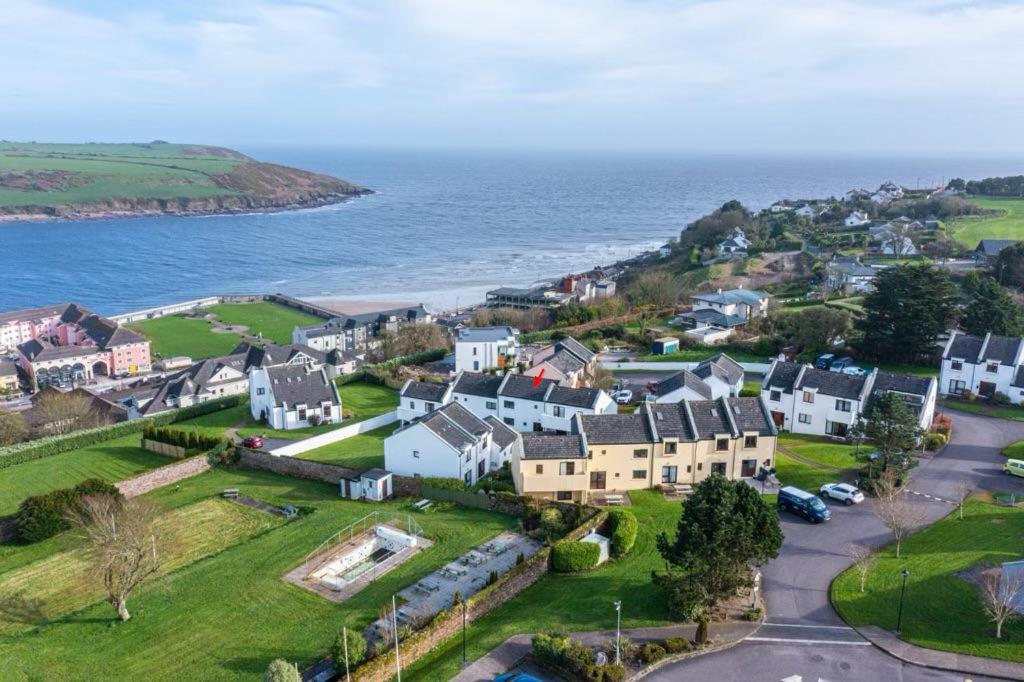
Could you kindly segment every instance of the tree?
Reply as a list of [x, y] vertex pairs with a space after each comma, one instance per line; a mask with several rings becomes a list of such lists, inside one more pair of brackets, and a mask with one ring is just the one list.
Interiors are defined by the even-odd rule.
[[670, 566], [668, 571], [653, 576], [655, 582], [665, 589], [671, 616], [698, 621], [706, 637], [706, 624], [712, 611], [718, 602], [735, 594], [739, 588], [753, 586], [751, 566], [762, 565], [777, 555], [783, 538], [776, 512], [763, 501], [757, 492], [743, 481], [730, 481], [718, 474], [713, 474], [699, 484], [684, 504], [674, 539], [663, 533], [658, 536], [657, 545], [660, 553]]
[[989, 566], [982, 569], [979, 573], [979, 586], [981, 590], [983, 607], [988, 616], [996, 625], [996, 638], [1001, 639], [1003, 626], [1007, 621], [1021, 617], [1015, 607], [1017, 601], [1024, 593], [1024, 571], [1004, 572], [1000, 566]]
[[4, 409], [0, 409], [0, 447], [5, 447], [23, 441], [28, 434], [28, 428], [24, 418], [20, 413]]
[[969, 480], [965, 478], [961, 478], [958, 482], [956, 488], [955, 499], [957, 503], [959, 520], [963, 520], [964, 505], [971, 493], [972, 489]]
[[301, 682], [301, 676], [296, 667], [296, 666], [282, 659], [275, 659], [268, 666], [264, 674], [264, 682]]
[[780, 312], [775, 315], [775, 323], [780, 334], [786, 338], [787, 342], [801, 346], [803, 350], [816, 353], [830, 348], [840, 340], [848, 338], [852, 325], [852, 316], [847, 310], [822, 306], [789, 312]]
[[873, 505], [873, 510], [876, 516], [891, 533], [896, 544], [896, 558], [901, 557], [901, 543], [911, 532], [924, 523], [926, 516], [926, 510], [922, 505], [912, 502], [906, 493], [897, 483], [897, 476], [895, 472], [889, 470], [882, 473], [874, 485], [874, 490], [877, 497]]
[[441, 326], [434, 324], [407, 324], [399, 329], [397, 333], [388, 332], [381, 334], [381, 348], [385, 361], [398, 357], [408, 356], [427, 351], [449, 347], [449, 339]]
[[881, 457], [882, 470], [886, 470], [892, 465], [898, 465], [902, 470], [907, 468], [907, 453], [914, 449], [922, 433], [915, 414], [898, 394], [887, 392], [873, 398], [870, 403], [864, 428], [865, 436], [874, 443]]
[[669, 272], [663, 271], [647, 271], [640, 274], [629, 286], [626, 291], [626, 297], [631, 305], [638, 308], [648, 306], [659, 308], [667, 307], [676, 304], [677, 294], [675, 280]]
[[611, 371], [597, 364], [591, 372], [589, 382], [591, 387], [609, 391], [613, 386], [616, 380]]
[[866, 581], [868, 575], [875, 562], [875, 556], [870, 547], [857, 543], [850, 543], [847, 547], [847, 553], [853, 562], [853, 566], [858, 575], [861, 594], [865, 591]]
[[999, 253], [993, 265], [993, 274], [997, 282], [1003, 285], [1019, 288], [1024, 287], [1024, 242], [1019, 242], [1013, 245], [1003, 248]]
[[346, 639], [347, 643], [348, 668], [355, 668], [365, 658], [367, 647], [367, 640], [360, 631], [345, 628], [337, 637], [331, 650], [331, 654], [336, 667], [340, 671], [346, 670]]
[[1024, 317], [1019, 306], [1004, 288], [991, 278], [972, 271], [965, 276], [962, 285], [966, 300], [964, 306], [960, 325], [967, 333], [983, 336], [987, 333], [1008, 336], [1018, 336], [1024, 333]]
[[912, 360], [934, 353], [936, 339], [951, 326], [955, 318], [956, 293], [955, 287], [947, 274], [930, 265], [899, 265], [880, 271], [875, 279], [875, 290], [865, 297], [863, 305], [866, 314], [855, 325], [862, 332], [861, 349], [867, 356], [884, 360]]
[[561, 513], [559, 509], [555, 507], [548, 507], [541, 512], [540, 519], [540, 524], [546, 534], [549, 543], [552, 538], [561, 534], [565, 527], [564, 521]]
[[49, 434], [58, 435], [102, 425], [108, 420], [95, 409], [91, 398], [79, 392], [64, 392], [54, 389], [46, 389], [39, 397], [33, 409], [40, 415], [41, 428]]
[[158, 512], [157, 508], [147, 501], [137, 498], [120, 501], [106, 494], [83, 498], [78, 509], [71, 513], [71, 522], [79, 527], [79, 535], [83, 539], [90, 572], [102, 582], [108, 600], [123, 622], [131, 618], [126, 604], [131, 593], [140, 583], [159, 569], [158, 538], [154, 527]]

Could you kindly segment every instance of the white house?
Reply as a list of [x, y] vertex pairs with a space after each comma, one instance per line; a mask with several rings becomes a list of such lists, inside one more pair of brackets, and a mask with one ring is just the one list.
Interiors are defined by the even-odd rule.
[[731, 235], [727, 238], [717, 244], [717, 253], [722, 256], [737, 255], [745, 255], [752, 242], [747, 238], [743, 229], [739, 227], [735, 227]]
[[711, 388], [701, 379], [692, 372], [685, 369], [658, 382], [655, 391], [648, 399], [658, 403], [677, 403], [684, 400], [710, 400], [713, 396]]
[[800, 207], [796, 209], [795, 214], [801, 217], [812, 218], [816, 217], [818, 215], [818, 211], [813, 205], [809, 204], [805, 204]]
[[873, 282], [877, 273], [876, 269], [862, 264], [858, 258], [836, 255], [826, 265], [826, 282], [829, 287], [835, 290], [840, 290], [847, 294], [870, 292], [875, 288]]
[[844, 194], [843, 199], [844, 202], [851, 202], [865, 200], [871, 196], [871, 192], [863, 189], [851, 189]]
[[518, 330], [507, 326], [497, 327], [467, 327], [457, 331], [455, 343], [455, 372], [470, 371], [479, 372], [497, 368], [503, 368], [514, 365], [518, 356], [519, 347], [518, 340]]
[[471, 485], [506, 461], [510, 461], [521, 449], [521, 440], [519, 434], [493, 418], [486, 420], [479, 418], [459, 403], [452, 402], [403, 426], [385, 439], [385, 469], [401, 476], [455, 478]]
[[847, 227], [858, 227], [867, 224], [871, 222], [868, 214], [862, 211], [852, 211], [845, 219], [843, 224]]
[[987, 334], [981, 337], [954, 331], [944, 349], [941, 362], [940, 389], [944, 395], [964, 395], [971, 393], [978, 395], [990, 396], [999, 391], [1015, 403], [1024, 402], [1024, 338]]
[[286, 430], [316, 425], [322, 423], [341, 423], [341, 400], [336, 387], [322, 368], [313, 368], [306, 365], [277, 365], [269, 367], [253, 367], [249, 374], [250, 407], [253, 418], [265, 421], [272, 428]]
[[937, 396], [936, 379], [893, 374], [876, 370], [865, 376], [857, 376], [817, 369], [811, 366], [775, 360], [762, 383], [761, 394], [776, 427], [798, 433], [831, 436], [845, 438], [853, 425], [861, 418], [866, 418], [872, 396], [884, 393], [895, 393], [900, 395], [917, 414], [919, 427], [923, 429], [932, 424]]
[[737, 397], [742, 389], [744, 381], [744, 371], [741, 365], [727, 355], [720, 353], [701, 362], [693, 369], [693, 373], [711, 388], [712, 395], [714, 399], [725, 396]]
[[728, 316], [737, 317], [746, 321], [766, 314], [771, 295], [763, 291], [739, 288], [725, 291], [719, 289], [715, 292], [700, 293], [692, 295], [692, 311], [709, 310]]
[[221, 397], [247, 393], [249, 388], [249, 377], [246, 371], [246, 353], [239, 353], [195, 362], [186, 369], [171, 376], [162, 384], [150, 400], [143, 405], [138, 405], [142, 415], [154, 414], [171, 409], [186, 407]]
[[533, 353], [529, 362], [531, 367], [522, 373], [527, 376], [537, 376], [542, 374], [546, 378], [553, 379], [564, 385], [575, 387], [585, 385], [596, 366], [596, 354], [574, 338], [567, 337], [546, 348]]

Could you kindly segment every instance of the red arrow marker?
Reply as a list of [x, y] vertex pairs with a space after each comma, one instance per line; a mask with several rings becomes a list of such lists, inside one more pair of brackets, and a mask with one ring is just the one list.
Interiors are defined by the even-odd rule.
[[542, 368], [539, 374], [534, 377], [533, 386], [535, 388], [540, 385], [545, 370], [546, 369]]

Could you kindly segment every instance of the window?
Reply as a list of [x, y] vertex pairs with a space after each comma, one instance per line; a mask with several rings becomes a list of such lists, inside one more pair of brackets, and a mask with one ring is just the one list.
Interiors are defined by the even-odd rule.
[[415, 458], [419, 458], [420, 456], [420, 452], [417, 450], [413, 450], [412, 452], [412, 456]]
[[510, 426], [514, 427], [515, 423], [514, 419], [510, 417], [507, 417], [503, 418], [504, 423]]
[[998, 373], [999, 362], [988, 362], [986, 366], [986, 372], [991, 373]]
[[429, 412], [433, 411], [435, 407], [433, 403], [427, 402], [424, 405], [426, 411]]
[[744, 448], [756, 448], [758, 441], [758, 435], [747, 435], [744, 439]]
[[305, 406], [298, 408], [298, 421], [305, 421], [307, 417], [307, 411]]
[[592, 450], [588, 450], [588, 459], [592, 459], [593, 457], [593, 452]]
[[729, 448], [729, 438], [718, 438], [716, 441], [716, 451], [727, 451]]
[[472, 482], [472, 470], [465, 472], [464, 477], [464, 482], [469, 486]]
[[774, 402], [779, 402], [781, 399], [781, 392], [773, 389], [770, 393], [770, 400]]
[[697, 471], [702, 471], [703, 469], [703, 463], [699, 462], [697, 465]]
[[563, 406], [559, 406], [555, 405], [557, 406], [553, 406], [553, 416], [558, 417], [565, 417], [565, 409]]
[[671, 483], [675, 483], [677, 479], [677, 466], [662, 466], [662, 483], [670, 484]]
[[473, 367], [474, 371], [479, 371], [480, 365], [479, 366], [479, 361], [474, 360], [473, 363]]
[[646, 458], [648, 454], [648, 449], [633, 449], [633, 458]]
[[535, 473], [539, 475], [543, 475], [543, 465], [541, 464], [537, 464], [535, 468]]
[[570, 476], [575, 474], [575, 462], [561, 462], [560, 465], [560, 475], [570, 475]]
[[415, 409], [415, 401], [410, 400], [409, 403], [409, 408], [411, 409]]
[[504, 400], [503, 403], [503, 407], [509, 409], [514, 409], [515, 406], [514, 401], [508, 400]]
[[562, 501], [572, 501], [572, 491], [557, 491], [557, 500]]
[[835, 402], [835, 410], [843, 412], [851, 412], [851, 401], [838, 399]]
[[686, 472], [689, 473], [687, 474], [692, 473], [692, 467], [691, 465], [687, 465], [686, 468]]
[[257, 388], [257, 395], [265, 395], [265, 389], [264, 387], [261, 387]]
[[477, 347], [474, 346], [472, 349], [473, 352], [472, 353], [473, 356], [476, 356], [478, 351]]
[[470, 452], [466, 452], [465, 457], [465, 462], [469, 462], [471, 458], [471, 454]]
[[711, 473], [714, 474], [726, 475], [726, 463], [722, 462], [711, 463]]
[[804, 391], [802, 397], [803, 403], [814, 403], [814, 393], [810, 391]]
[[803, 413], [798, 415], [798, 421], [803, 424], [808, 424], [808, 425], [812, 423], [811, 415]]
[[486, 409], [491, 410], [496, 410], [497, 408], [497, 402], [495, 401], [486, 401], [485, 404]]
[[963, 368], [963, 362], [960, 360], [953, 360], [951, 363], [951, 369], [955, 371], [961, 371]]
[[633, 480], [641, 480], [646, 478], [646, 470], [633, 470], [632, 475]]
[[677, 451], [677, 442], [666, 442], [664, 445], [664, 450], [665, 454], [675, 454]]

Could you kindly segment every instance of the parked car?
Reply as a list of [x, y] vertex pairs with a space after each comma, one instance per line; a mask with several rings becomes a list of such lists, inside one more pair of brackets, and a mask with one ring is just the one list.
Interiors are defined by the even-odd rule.
[[813, 523], [820, 523], [831, 519], [831, 512], [820, 498], [813, 494], [792, 486], [785, 486], [779, 492], [777, 505], [779, 510], [788, 511], [803, 517]]
[[506, 673], [496, 676], [493, 680], [493, 682], [543, 682], [541, 679], [525, 673], [516, 673]]
[[829, 483], [821, 486], [820, 491], [820, 497], [827, 499], [833, 499], [842, 502], [848, 506], [854, 504], [858, 504], [864, 501], [864, 494], [855, 486], [844, 483]]
[[243, 438], [242, 445], [247, 448], [255, 449], [259, 449], [264, 447], [264, 438], [261, 436], [250, 436]]
[[1003, 473], [1009, 475], [1024, 476], [1024, 460], [1012, 459], [1008, 459], [1004, 465], [1003, 469]]
[[618, 404], [630, 404], [633, 400], [633, 391], [626, 389], [618, 391], [614, 394], [614, 398]]
[[854, 376], [866, 376], [870, 374], [870, 370], [863, 368], [855, 366], [850, 366], [852, 367], [847, 367], [842, 370], [843, 374]]
[[846, 356], [833, 360], [828, 369], [833, 372], [843, 372], [846, 368], [855, 366], [854, 359], [848, 356]]
[[831, 365], [833, 360], [835, 359], [835, 355], [831, 353], [826, 353], [818, 356], [814, 363], [814, 367], [818, 369], [829, 369]]

